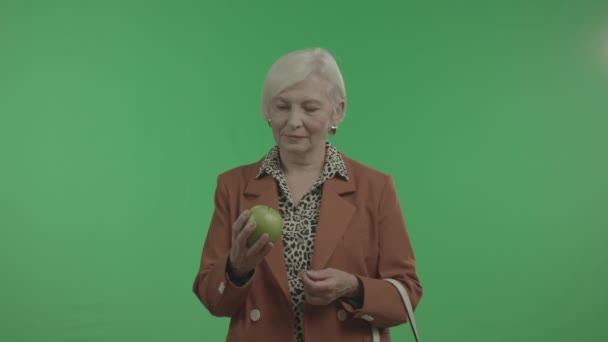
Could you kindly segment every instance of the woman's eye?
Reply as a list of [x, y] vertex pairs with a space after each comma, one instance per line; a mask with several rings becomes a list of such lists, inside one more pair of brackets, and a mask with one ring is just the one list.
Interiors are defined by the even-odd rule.
[[315, 112], [319, 110], [319, 108], [313, 107], [308, 107], [304, 109], [308, 112]]
[[285, 110], [289, 109], [289, 106], [287, 105], [277, 105], [277, 109], [281, 110]]

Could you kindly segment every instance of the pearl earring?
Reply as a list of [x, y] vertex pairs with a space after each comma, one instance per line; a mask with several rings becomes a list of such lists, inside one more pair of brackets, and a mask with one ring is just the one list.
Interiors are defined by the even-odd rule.
[[332, 125], [330, 131], [330, 135], [335, 136], [337, 132], [337, 129], [338, 127], [334, 125]]

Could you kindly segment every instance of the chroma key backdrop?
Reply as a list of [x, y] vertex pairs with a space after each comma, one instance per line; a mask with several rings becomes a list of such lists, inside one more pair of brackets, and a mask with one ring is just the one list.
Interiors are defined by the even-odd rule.
[[[211, 217], [217, 174], [234, 167], [259, 160], [275, 144], [270, 131], [258, 113], [262, 82], [270, 64], [286, 52], [309, 47], [324, 47], [335, 56], [344, 74], [347, 94], [347, 116], [331, 141], [348, 156], [393, 176], [416, 255], [424, 296], [415, 314], [422, 341], [510, 342], [515, 341], [608, 341], [608, 155], [608, 2], [603, 0], [435, 1], [136, 1], [0, 0], [0, 342], [41, 341], [224, 341], [230, 320], [211, 316], [191, 291]], [[414, 341], [408, 325], [391, 328], [392, 341]]]

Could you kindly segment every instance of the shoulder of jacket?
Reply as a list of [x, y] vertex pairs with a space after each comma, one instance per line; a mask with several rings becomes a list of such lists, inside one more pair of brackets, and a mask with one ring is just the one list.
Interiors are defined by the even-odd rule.
[[354, 175], [358, 182], [364, 181], [362, 182], [384, 183], [390, 180], [392, 176], [386, 172], [380, 170], [344, 155], [341, 155], [346, 165], [348, 171], [352, 171]]
[[256, 175], [261, 165], [261, 160], [247, 164], [240, 165], [224, 171], [218, 175], [218, 182], [227, 182], [232, 183], [237, 182], [240, 180], [248, 180]]

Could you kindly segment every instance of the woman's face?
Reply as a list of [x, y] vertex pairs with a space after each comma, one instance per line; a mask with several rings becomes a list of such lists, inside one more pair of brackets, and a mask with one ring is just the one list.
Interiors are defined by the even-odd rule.
[[297, 154], [302, 154], [314, 151], [324, 150], [327, 133], [332, 125], [337, 125], [344, 111], [344, 101], [337, 109], [327, 96], [328, 83], [322, 78], [312, 75], [304, 80], [288, 88], [273, 98], [270, 103], [269, 116], [274, 138], [281, 151], [285, 151]]

